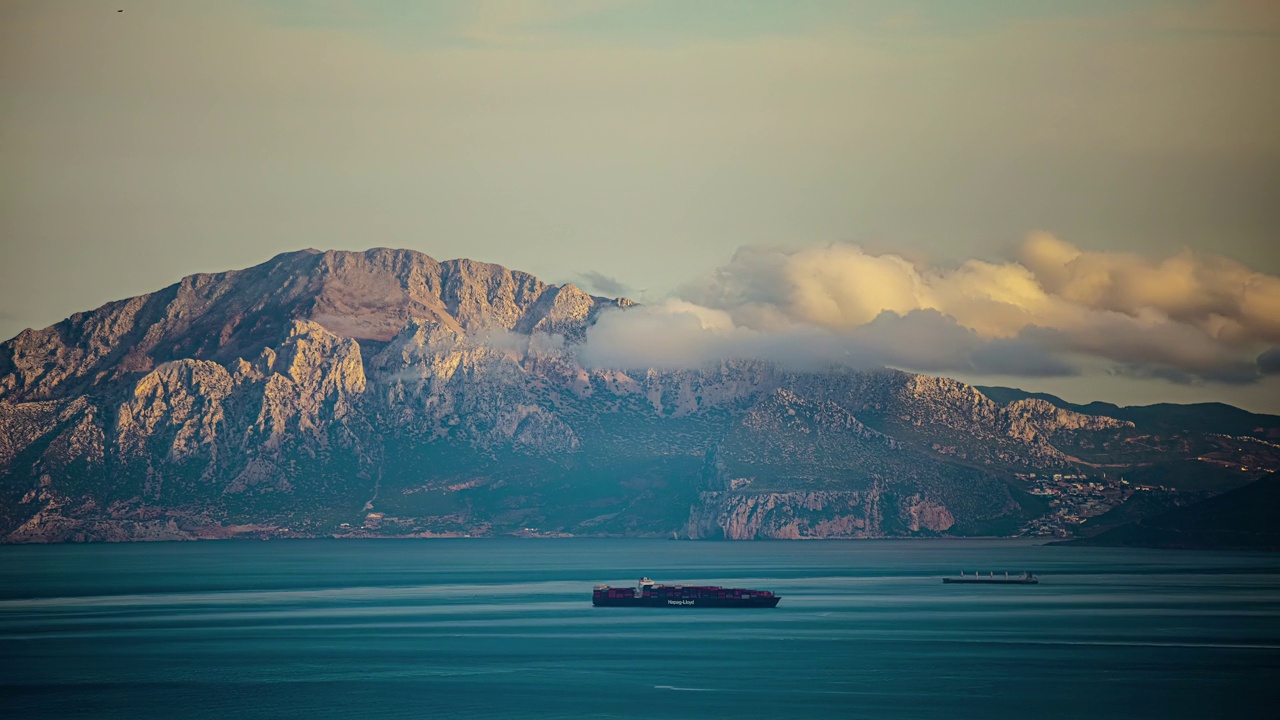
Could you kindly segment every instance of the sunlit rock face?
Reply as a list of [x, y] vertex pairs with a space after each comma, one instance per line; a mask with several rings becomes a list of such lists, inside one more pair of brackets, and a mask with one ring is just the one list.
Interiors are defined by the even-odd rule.
[[1131, 422], [1078, 413], [1032, 397], [1000, 404], [963, 383], [891, 370], [794, 372], [770, 363], [741, 359], [694, 370], [586, 366], [580, 352], [600, 312], [627, 312], [631, 301], [592, 296], [571, 285], [549, 285], [526, 273], [468, 260], [439, 262], [414, 251], [377, 249], [362, 253], [300, 251], [245, 270], [189, 277], [156, 293], [116, 302], [0, 343], [0, 536], [10, 541], [153, 540], [227, 536], [480, 535], [514, 532], [742, 539], [856, 538], [925, 535], [1007, 534], [1046, 508], [1011, 484], [1013, 474], [1102, 462], [1140, 432]]

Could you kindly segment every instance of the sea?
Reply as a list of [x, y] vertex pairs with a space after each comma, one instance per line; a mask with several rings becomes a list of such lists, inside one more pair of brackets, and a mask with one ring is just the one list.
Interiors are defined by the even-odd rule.
[[[1065, 547], [1012, 540], [697, 542], [665, 539], [495, 539], [238, 541], [0, 547], [0, 718], [1021, 718], [1273, 718], [1280, 704], [1280, 556], [1274, 554]], [[632, 585], [643, 575], [660, 582], [768, 589], [783, 597], [775, 609], [593, 608], [590, 599], [593, 584]], [[949, 574], [1028, 570], [1040, 575], [1041, 585], [978, 586], [941, 583]]]

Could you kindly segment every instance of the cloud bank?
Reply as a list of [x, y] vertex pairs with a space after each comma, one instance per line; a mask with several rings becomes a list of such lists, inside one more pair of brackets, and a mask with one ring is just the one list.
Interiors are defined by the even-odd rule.
[[954, 268], [932, 267], [891, 254], [873, 254], [853, 245], [839, 244], [793, 249], [752, 246], [739, 249], [728, 263], [684, 286], [675, 300], [602, 316], [589, 333], [583, 360], [594, 365], [614, 367], [697, 367], [730, 358], [758, 358], [800, 367], [819, 364], [887, 365], [925, 372], [956, 372], [1034, 377], [1066, 376], [1098, 372], [1190, 382], [1250, 383], [1277, 371], [1274, 348], [1280, 341], [1280, 279], [1225, 258], [1186, 251], [1161, 259], [1126, 253], [1086, 251], [1048, 234], [1032, 235], [1003, 263], [971, 259]]
[[628, 285], [611, 276], [595, 271], [588, 271], [578, 274], [578, 280], [590, 290], [616, 297], [632, 294], [632, 288]]

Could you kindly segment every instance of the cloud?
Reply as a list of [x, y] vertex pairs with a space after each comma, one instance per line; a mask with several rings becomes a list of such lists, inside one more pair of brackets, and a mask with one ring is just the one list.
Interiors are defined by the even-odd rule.
[[612, 297], [619, 297], [634, 294], [631, 287], [615, 278], [596, 271], [588, 271], [578, 274], [578, 279], [590, 289]]
[[1188, 250], [1158, 261], [1130, 253], [1086, 252], [1049, 235], [1039, 234], [1028, 239], [1018, 256], [1022, 265], [1028, 268], [1046, 291], [1074, 305], [1094, 310], [1112, 311], [1134, 317], [1156, 312], [1175, 322], [1194, 327], [1225, 343], [1244, 343], [1260, 341], [1280, 341], [1280, 277], [1259, 273], [1226, 258], [1198, 255]]
[[1045, 233], [1029, 237], [1012, 259], [996, 263], [971, 259], [953, 268], [926, 266], [892, 254], [872, 254], [847, 243], [794, 249], [758, 246], [740, 248], [727, 264], [690, 282], [680, 293], [684, 299], [645, 309], [603, 316], [588, 334], [586, 356], [594, 365], [695, 367], [730, 357], [753, 357], [808, 367], [816, 363], [883, 364], [926, 372], [957, 372], [1034, 377], [1068, 376], [1097, 371], [1194, 383], [1251, 383], [1279, 365], [1273, 345], [1280, 341], [1280, 280], [1228, 259], [1184, 251], [1166, 258], [1084, 250]]
[[1274, 346], [1261, 353], [1256, 359], [1256, 364], [1259, 372], [1265, 375], [1280, 375], [1280, 346]]
[[998, 375], [1040, 378], [1077, 376], [1083, 373], [1079, 363], [1073, 363], [1067, 357], [1025, 340], [993, 340], [976, 349], [971, 358], [971, 365], [975, 373], [987, 375]]
[[971, 330], [960, 326], [954, 319], [943, 315], [935, 310], [914, 310], [901, 316], [890, 310], [884, 310], [872, 321], [849, 332], [848, 337], [864, 355], [876, 358], [878, 363], [912, 368], [929, 372], [941, 371], [970, 366], [970, 356], [982, 346], [982, 340]]
[[779, 363], [794, 369], [817, 369], [835, 364], [858, 367], [871, 367], [883, 364], [883, 359], [856, 341], [812, 326], [799, 325], [768, 331], [757, 330], [736, 324], [728, 313], [680, 300], [668, 300], [657, 304], [603, 312], [588, 332], [587, 341], [578, 351], [578, 359], [590, 368], [654, 368], [677, 369], [704, 367], [733, 359], [753, 359]]
[[1204, 380], [1234, 384], [1259, 379], [1254, 364], [1248, 357], [1216, 341], [1190, 326], [1167, 322], [1149, 322], [1115, 314], [1102, 313], [1091, 317], [1089, 324], [1068, 328], [1030, 328], [1019, 334], [1018, 339], [1060, 357], [1072, 355], [1101, 361], [1113, 371], [1136, 376], [1158, 377], [1179, 382]]

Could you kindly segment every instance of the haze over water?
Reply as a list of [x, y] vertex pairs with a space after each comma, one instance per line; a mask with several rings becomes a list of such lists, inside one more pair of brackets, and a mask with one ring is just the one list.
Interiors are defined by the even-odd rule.
[[[0, 547], [0, 717], [225, 717], [678, 718], [1169, 717], [1266, 716], [1280, 698], [1273, 681], [1280, 666], [1280, 560], [1272, 555], [1033, 546], [1019, 541], [873, 541], [782, 543], [698, 543], [640, 540], [311, 541]], [[642, 574], [656, 579], [772, 589], [784, 597], [774, 610], [595, 609], [589, 604], [592, 583], [631, 584]], [[1037, 571], [1040, 586], [984, 587], [942, 585], [940, 576], [975, 570]]]

